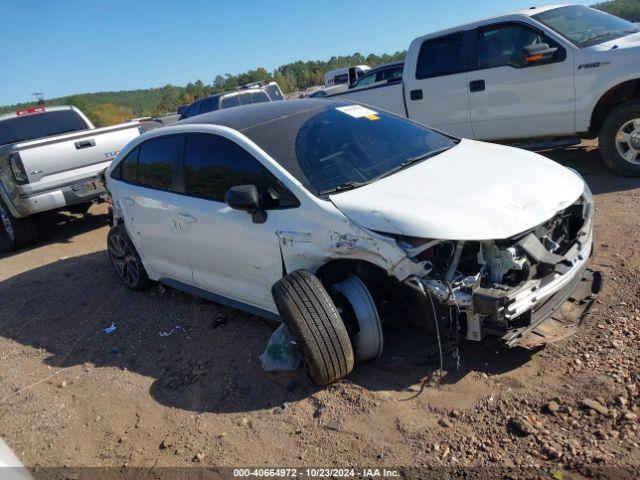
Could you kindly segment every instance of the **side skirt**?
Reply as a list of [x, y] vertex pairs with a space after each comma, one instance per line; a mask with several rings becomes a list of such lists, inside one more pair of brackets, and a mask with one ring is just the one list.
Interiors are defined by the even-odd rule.
[[282, 322], [280, 316], [267, 310], [233, 299], [190, 285], [168, 278], [160, 278], [159, 282], [168, 286], [205, 299], [239, 310], [277, 322]]

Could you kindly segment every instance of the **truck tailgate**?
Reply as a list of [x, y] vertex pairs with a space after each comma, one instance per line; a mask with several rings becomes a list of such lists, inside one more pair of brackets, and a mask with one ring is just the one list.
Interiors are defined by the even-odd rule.
[[94, 176], [107, 166], [112, 159], [117, 155], [122, 147], [140, 134], [138, 122], [118, 125], [57, 136], [15, 145], [13, 151], [18, 151], [29, 180], [28, 184], [22, 186], [23, 192], [28, 194], [57, 188], [75, 181]]

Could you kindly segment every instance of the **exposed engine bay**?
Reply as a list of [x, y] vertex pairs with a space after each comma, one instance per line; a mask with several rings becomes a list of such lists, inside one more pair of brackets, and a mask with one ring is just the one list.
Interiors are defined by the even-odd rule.
[[587, 268], [587, 261], [591, 254], [593, 202], [589, 191], [571, 206], [563, 210], [543, 224], [509, 239], [490, 241], [463, 241], [429, 240], [403, 237], [396, 240], [411, 258], [423, 263], [427, 274], [411, 277], [404, 282], [426, 296], [432, 307], [433, 316], [450, 324], [442, 326], [457, 329], [469, 340], [479, 341], [486, 335], [500, 336], [508, 347], [517, 346], [532, 347], [552, 341], [565, 330], [561, 324], [549, 329], [553, 313], [570, 299], [583, 307], [582, 319], [601, 287], [600, 274]]

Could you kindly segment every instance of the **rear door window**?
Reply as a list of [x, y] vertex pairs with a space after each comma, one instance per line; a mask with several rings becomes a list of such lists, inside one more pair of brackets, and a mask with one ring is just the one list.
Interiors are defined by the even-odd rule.
[[251, 101], [251, 97], [249, 93], [244, 93], [239, 95], [240, 104], [243, 105], [247, 105], [252, 103]]
[[426, 40], [421, 46], [417, 62], [416, 79], [423, 79], [430, 78], [458, 73], [463, 71], [463, 36], [462, 31], [442, 37]]
[[164, 190], [174, 190], [173, 174], [178, 164], [182, 150], [184, 139], [183, 135], [173, 135], [171, 136], [156, 138], [143, 143], [140, 147], [138, 162], [138, 184]]

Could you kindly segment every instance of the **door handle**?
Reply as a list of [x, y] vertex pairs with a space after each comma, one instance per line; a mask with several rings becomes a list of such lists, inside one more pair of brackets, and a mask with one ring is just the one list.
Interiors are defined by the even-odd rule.
[[188, 223], [194, 223], [198, 220], [195, 217], [189, 214], [185, 213], [180, 213], [177, 215], [180, 220], [181, 220]]
[[410, 99], [413, 100], [422, 100], [423, 98], [423, 94], [422, 89], [416, 89], [410, 91]]
[[474, 80], [469, 83], [469, 88], [470, 92], [473, 92], [484, 91], [486, 86], [485, 84], [485, 80], [481, 79], [479, 80]]
[[75, 141], [75, 145], [76, 149], [81, 149], [85, 148], [94, 147], [95, 145], [95, 140], [93, 139], [87, 139], [89, 140], [84, 140], [76, 142]]
[[135, 201], [134, 202], [133, 198], [126, 196], [127, 197], [123, 197], [123, 201], [124, 200], [126, 204], [130, 205], [134, 205]]

